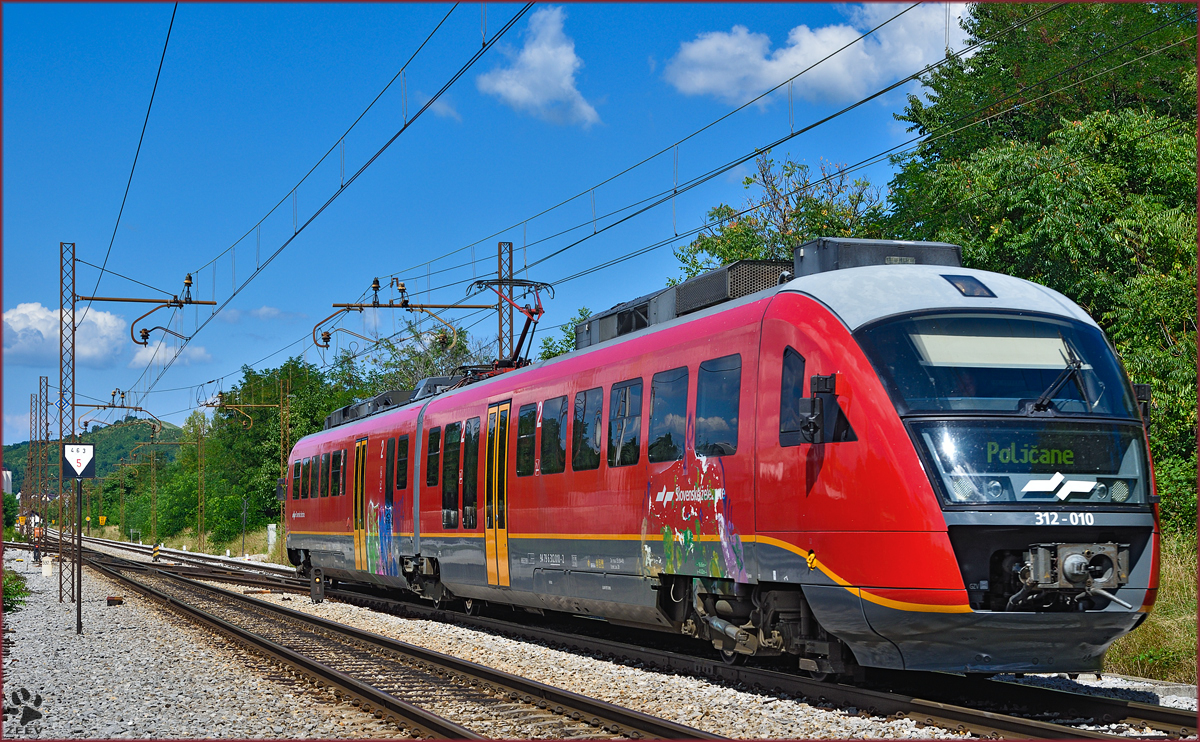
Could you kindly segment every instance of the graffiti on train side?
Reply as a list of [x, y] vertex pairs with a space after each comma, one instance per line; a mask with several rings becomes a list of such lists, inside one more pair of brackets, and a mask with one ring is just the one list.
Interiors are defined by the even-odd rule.
[[[732, 520], [732, 506], [725, 484], [724, 462], [720, 457], [707, 457], [696, 453], [691, 445], [693, 420], [689, 415], [685, 439], [688, 443], [681, 458], [664, 471], [650, 477], [647, 486], [641, 536], [642, 574], [655, 575], [661, 572], [723, 578], [744, 582], [749, 580], [741, 538]], [[658, 555], [650, 542], [661, 536], [662, 555]]]
[[393, 551], [393, 507], [383, 506], [373, 500], [368, 502], [366, 517], [366, 545], [367, 571], [374, 574], [394, 576], [399, 574], [398, 561]]

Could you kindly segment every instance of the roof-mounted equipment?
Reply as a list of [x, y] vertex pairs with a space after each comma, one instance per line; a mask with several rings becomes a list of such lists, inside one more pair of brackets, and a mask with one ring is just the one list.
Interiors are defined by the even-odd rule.
[[961, 247], [948, 243], [934, 242], [821, 237], [804, 243], [794, 250], [794, 271], [796, 278], [834, 270], [857, 267], [880, 265], [937, 265], [961, 267]]

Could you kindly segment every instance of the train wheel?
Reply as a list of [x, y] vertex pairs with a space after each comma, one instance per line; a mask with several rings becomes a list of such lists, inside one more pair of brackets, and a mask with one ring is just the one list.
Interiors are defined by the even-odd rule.
[[483, 602], [469, 598], [463, 600], [463, 609], [466, 614], [470, 616], [477, 616], [481, 614], [483, 606]]
[[726, 664], [731, 665], [741, 665], [745, 663], [747, 655], [731, 650], [726, 650], [722, 649], [720, 652], [722, 661]]
[[838, 677], [836, 673], [805, 670], [801, 669], [798, 673], [802, 676], [818, 682], [834, 682]]

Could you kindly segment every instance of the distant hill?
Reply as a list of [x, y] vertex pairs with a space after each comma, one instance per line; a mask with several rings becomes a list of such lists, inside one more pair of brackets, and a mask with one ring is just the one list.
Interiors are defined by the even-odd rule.
[[[120, 459], [128, 456], [131, 450], [139, 444], [150, 441], [150, 427], [142, 422], [134, 422], [131, 417], [123, 421], [83, 434], [83, 442], [96, 444], [97, 476], [102, 478], [115, 470]], [[25, 480], [29, 442], [3, 446], [3, 465], [13, 471], [13, 492], [21, 491]], [[167, 442], [179, 440], [183, 431], [178, 427], [164, 422], [164, 428], [156, 439]], [[164, 447], [158, 451], [164, 461], [174, 461], [179, 447]], [[53, 473], [57, 471], [57, 440], [53, 440], [48, 463]]]

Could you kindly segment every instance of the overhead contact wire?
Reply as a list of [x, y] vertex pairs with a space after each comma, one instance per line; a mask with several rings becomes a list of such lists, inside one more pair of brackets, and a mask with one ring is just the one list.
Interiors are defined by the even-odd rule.
[[481, 49], [477, 50], [459, 70], [373, 155], [331, 196], [278, 248], [239, 286], [196, 329], [180, 346], [174, 357], [170, 359], [143, 393], [149, 392], [157, 382], [173, 364], [192, 339], [280, 254], [318, 217], [410, 127], [516, 23], [534, 5], [530, 2], [524, 5]]
[[[129, 192], [143, 142], [165, 58], [178, 6], [177, 1], [174, 6], [150, 98], [130, 172], [110, 242], [100, 269], [92, 295], [95, 296], [104, 273], [112, 249]], [[79, 320], [80, 326], [86, 317], [92, 303], [90, 298]]]

